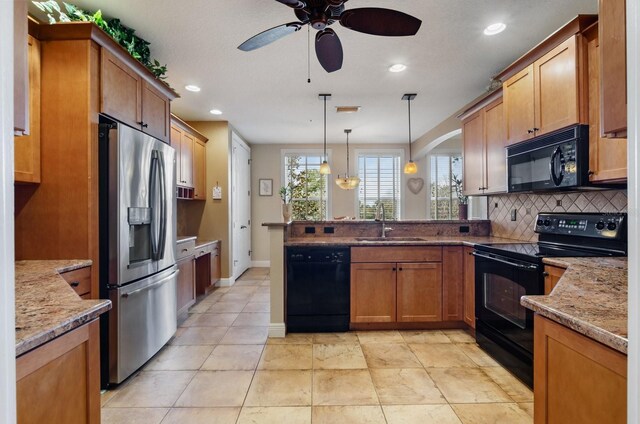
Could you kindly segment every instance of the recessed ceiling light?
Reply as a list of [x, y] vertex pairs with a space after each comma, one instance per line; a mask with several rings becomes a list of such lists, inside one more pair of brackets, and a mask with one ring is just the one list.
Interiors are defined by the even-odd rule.
[[185, 89], [192, 92], [200, 92], [201, 90], [202, 89], [198, 86], [194, 85], [187, 85], [186, 84]]
[[212, 109], [211, 111], [210, 109], [210, 113], [214, 115], [221, 115], [223, 112], [217, 109]]
[[336, 112], [339, 113], [355, 113], [359, 111], [361, 107], [359, 106], [340, 106], [336, 107]]
[[500, 22], [501, 23], [495, 23], [490, 25], [485, 28], [484, 33], [486, 35], [495, 35], [499, 33], [500, 33], [506, 29], [506, 25], [505, 24]]
[[389, 66], [389, 71], [395, 73], [401, 72], [407, 69], [407, 66], [403, 64], [395, 64], [390, 67]]

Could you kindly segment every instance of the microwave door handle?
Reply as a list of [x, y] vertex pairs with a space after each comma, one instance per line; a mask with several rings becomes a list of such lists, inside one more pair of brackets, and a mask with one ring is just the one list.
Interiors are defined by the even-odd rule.
[[561, 165], [560, 175], [556, 174], [556, 161], [562, 154], [560, 147], [557, 147], [551, 157], [550, 162], [550, 175], [553, 182], [556, 187], [560, 186], [564, 176], [564, 172]]
[[159, 170], [158, 158], [155, 150], [152, 154], [151, 162], [150, 195], [150, 205], [153, 212], [151, 232], [151, 237], [152, 259], [157, 259], [159, 236], [155, 229], [157, 225], [156, 212], [155, 204], [156, 204], [158, 193], [158, 186], [157, 181]]
[[160, 219], [161, 226], [159, 238], [159, 242], [157, 260], [162, 259], [164, 255], [166, 241], [167, 223], [167, 198], [166, 175], [164, 156], [162, 152], [158, 151], [158, 157], [160, 173], [160, 201], [161, 205], [160, 207], [161, 221]]

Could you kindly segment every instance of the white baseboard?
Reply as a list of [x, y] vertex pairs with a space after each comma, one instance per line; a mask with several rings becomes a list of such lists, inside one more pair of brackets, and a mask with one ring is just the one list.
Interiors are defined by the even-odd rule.
[[235, 278], [231, 277], [229, 278], [223, 278], [219, 280], [216, 284], [217, 287], [229, 287], [234, 285], [235, 283]]
[[284, 338], [286, 335], [286, 328], [285, 323], [271, 323], [269, 324], [268, 335], [269, 337], [278, 338]]
[[270, 267], [270, 261], [268, 260], [264, 261], [252, 261], [252, 262], [251, 266], [255, 268], [257, 267], [261, 267], [266, 268]]

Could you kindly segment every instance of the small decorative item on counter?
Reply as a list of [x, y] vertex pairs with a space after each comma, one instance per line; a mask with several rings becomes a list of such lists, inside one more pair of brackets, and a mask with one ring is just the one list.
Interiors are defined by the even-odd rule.
[[291, 203], [292, 189], [290, 185], [280, 187], [279, 193], [281, 198], [283, 202], [282, 209], [283, 217], [285, 222], [290, 222], [292, 213], [292, 207]]
[[[459, 208], [458, 210], [459, 220], [468, 220], [468, 196], [463, 195], [463, 182], [462, 177], [456, 174], [452, 174], [452, 177], [457, 198], [459, 202]], [[453, 158], [454, 161], [460, 160], [460, 158]]]

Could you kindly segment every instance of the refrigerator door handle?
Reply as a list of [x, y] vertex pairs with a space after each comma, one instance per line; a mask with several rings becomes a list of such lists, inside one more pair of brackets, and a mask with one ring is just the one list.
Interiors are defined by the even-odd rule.
[[156, 211], [158, 203], [158, 187], [159, 165], [159, 159], [156, 151], [153, 151], [151, 160], [150, 195], [150, 205], [153, 214], [152, 217], [151, 240], [152, 259], [157, 260], [159, 248], [159, 239], [160, 237], [158, 223], [159, 223]]
[[126, 292], [121, 294], [121, 297], [126, 298], [135, 294], [142, 292], [147, 291], [152, 288], [158, 286], [165, 284], [168, 281], [176, 277], [179, 272], [178, 270], [177, 270], [173, 272], [173, 273], [166, 277], [152, 284], [143, 287], [132, 291], [130, 292]]
[[164, 156], [163, 152], [157, 151], [160, 174], [159, 178], [160, 184], [160, 202], [161, 206], [160, 213], [160, 226], [159, 243], [157, 249], [157, 255], [155, 259], [158, 260], [164, 258], [167, 228], [167, 198], [166, 175]]

